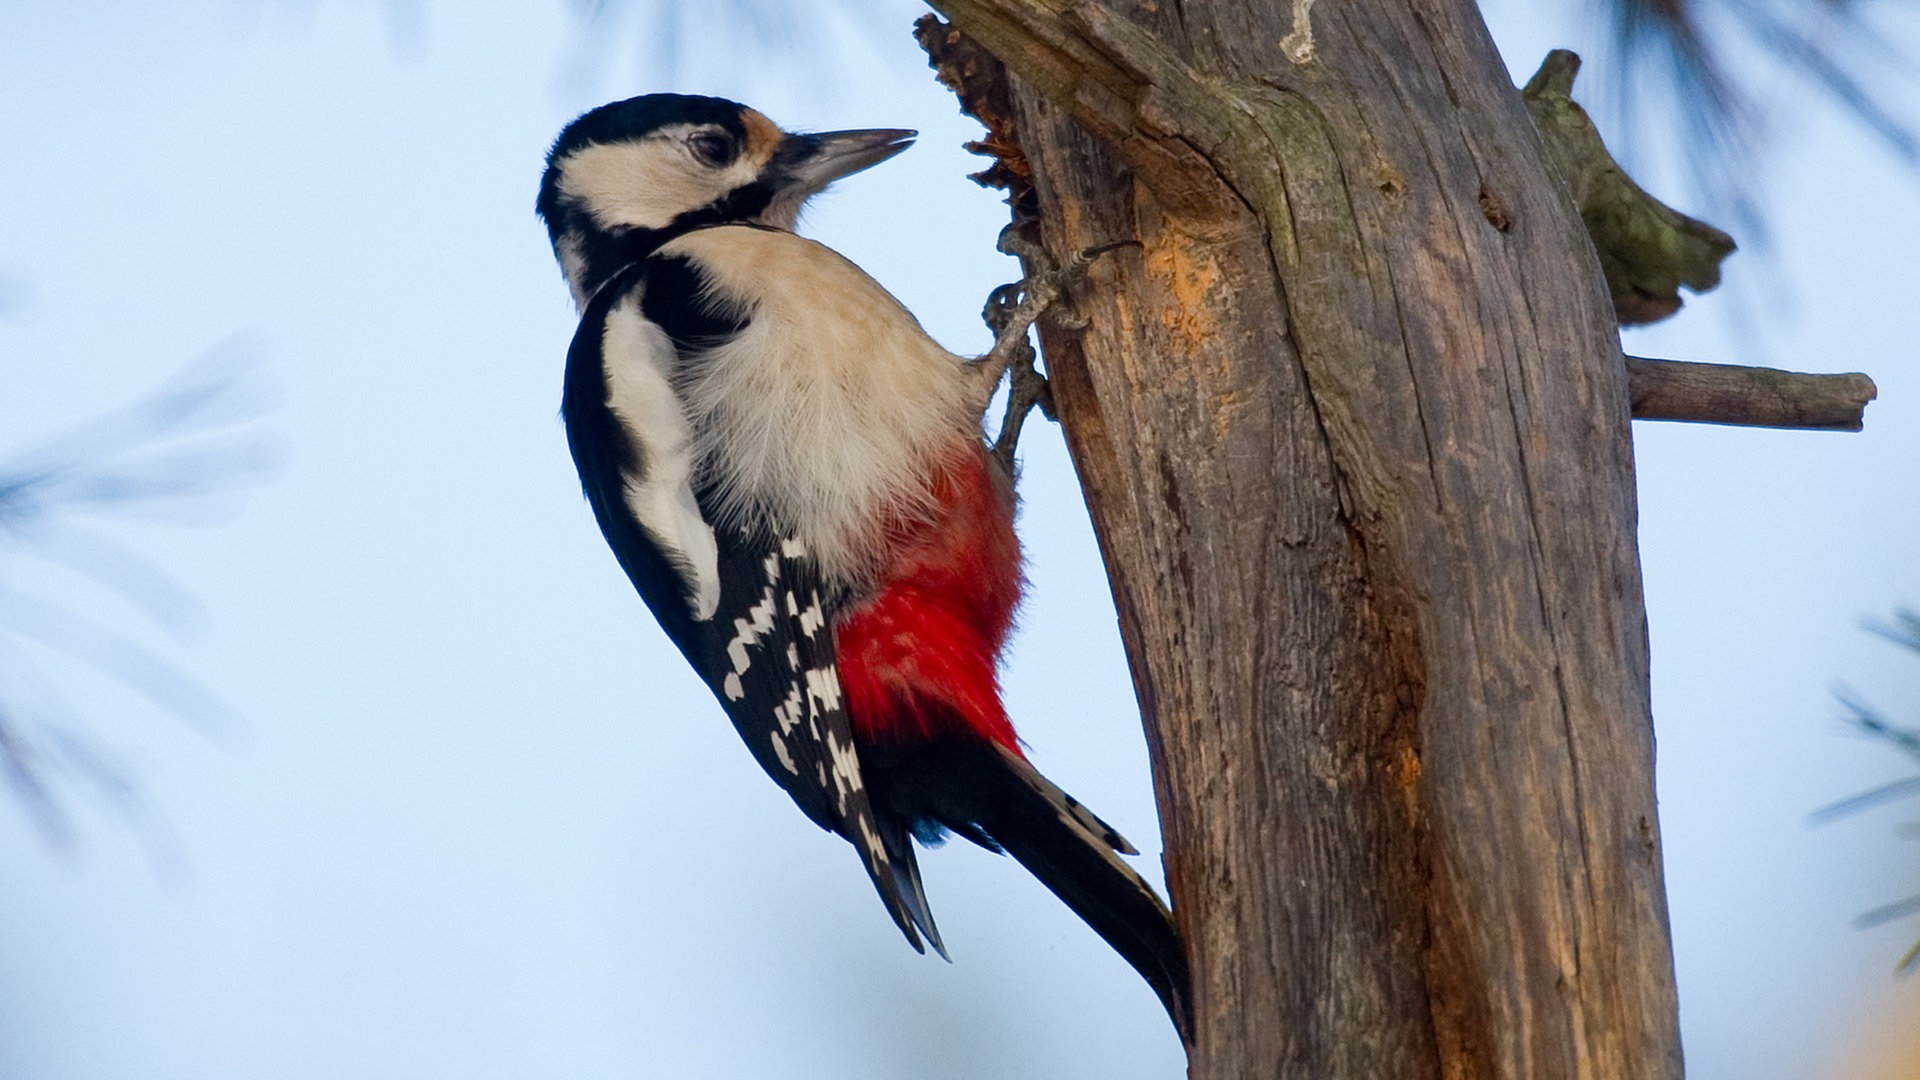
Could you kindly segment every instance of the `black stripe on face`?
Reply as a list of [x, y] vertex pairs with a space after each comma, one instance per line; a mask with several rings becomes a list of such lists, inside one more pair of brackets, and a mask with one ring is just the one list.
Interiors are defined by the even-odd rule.
[[713, 202], [699, 208], [681, 213], [665, 226], [657, 229], [627, 228], [609, 232], [599, 229], [583, 210], [568, 208], [570, 224], [582, 238], [582, 252], [590, 268], [603, 267], [608, 276], [621, 265], [646, 257], [675, 238], [700, 229], [723, 225], [760, 225], [758, 218], [770, 206], [783, 186], [764, 173], [761, 178], [733, 190]]
[[[784, 192], [789, 194], [799, 181], [798, 170], [821, 151], [819, 141], [811, 136], [786, 136], [782, 134], [753, 182], [736, 188], [706, 207], [682, 215], [668, 228], [679, 231], [722, 223], [755, 223]], [[814, 193], [810, 190], [800, 193], [803, 197]]]
[[558, 234], [571, 240], [583, 263], [581, 288], [589, 295], [624, 267], [646, 259], [672, 240], [698, 229], [722, 225], [761, 226], [753, 219], [767, 208], [776, 193], [776, 187], [763, 180], [734, 190], [722, 199], [699, 209], [679, 215], [671, 224], [659, 229], [634, 228], [607, 230], [596, 226], [584, 210], [563, 204], [558, 213]]
[[700, 224], [714, 224], [730, 222], [747, 222], [755, 219], [768, 208], [778, 191], [777, 174], [771, 175], [765, 172], [753, 182], [733, 190], [709, 206], [677, 220], [676, 225], [690, 218], [701, 218]]

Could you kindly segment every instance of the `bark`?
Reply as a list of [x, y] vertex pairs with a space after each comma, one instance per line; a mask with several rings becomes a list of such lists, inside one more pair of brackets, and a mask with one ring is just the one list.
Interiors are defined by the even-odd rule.
[[1013, 72], [1005, 108], [1031, 176], [1041, 238], [1056, 257], [1096, 243], [1138, 241], [1101, 259], [1073, 302], [1086, 327], [1041, 332], [1054, 397], [1102, 544], [1154, 759], [1173, 907], [1195, 964], [1197, 1031], [1190, 1052], [1193, 1078], [1678, 1077], [1681, 1067], [1657, 825], [1627, 387], [1609, 294], [1578, 214], [1469, 0], [935, 0], [934, 5]]

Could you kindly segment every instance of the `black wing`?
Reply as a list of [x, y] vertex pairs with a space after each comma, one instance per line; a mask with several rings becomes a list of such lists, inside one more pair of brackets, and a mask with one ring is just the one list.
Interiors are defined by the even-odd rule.
[[669, 637], [712, 690], [755, 759], [813, 821], [851, 841], [894, 920], [917, 951], [923, 935], [944, 956], [901, 823], [876, 818], [840, 691], [832, 631], [835, 597], [824, 585], [810, 554], [797, 541], [751, 526], [714, 532], [718, 604], [709, 619], [696, 617], [700, 568], [663, 544], [630, 504], [628, 489], [648, 472], [645, 433], [628, 430], [609, 402], [609, 365], [656, 363], [661, 357], [608, 355], [609, 328], [615, 320], [645, 318], [673, 344], [677, 363], [696, 362], [698, 351], [741, 331], [745, 321], [708, 309], [697, 266], [685, 259], [655, 257], [625, 268], [589, 300], [569, 352], [562, 411], [572, 452], [588, 502], [620, 564]]
[[920, 934], [942, 955], [946, 955], [928, 908], [904, 824], [876, 814], [841, 694], [833, 635], [834, 605], [809, 553], [793, 539], [756, 542], [738, 534], [721, 536], [721, 612], [744, 611], [727, 625], [717, 653], [701, 671], [759, 763], [817, 823], [852, 842], [894, 920], [915, 949], [922, 949]]

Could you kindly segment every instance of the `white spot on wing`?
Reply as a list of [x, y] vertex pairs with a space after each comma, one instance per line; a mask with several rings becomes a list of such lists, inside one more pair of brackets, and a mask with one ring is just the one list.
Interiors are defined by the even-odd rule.
[[763, 594], [761, 601], [749, 610], [756, 634], [764, 635], [772, 628], [776, 612], [776, 607], [772, 589], [768, 588]]
[[728, 673], [723, 683], [723, 691], [728, 701], [741, 701], [744, 696], [744, 690], [738, 673]]
[[745, 672], [750, 666], [749, 648], [755, 645], [772, 630], [777, 611], [772, 589], [770, 585], [763, 593], [761, 600], [748, 610], [748, 619], [734, 619], [735, 635], [728, 644], [727, 651], [736, 674]]
[[840, 800], [843, 804], [848, 795], [861, 789], [863, 785], [856, 752], [851, 743], [843, 743], [831, 733], [825, 741], [829, 752], [833, 780]]
[[821, 713], [839, 710], [841, 689], [837, 679], [837, 668], [831, 665], [827, 667], [806, 671], [805, 678], [810, 706], [816, 706]]
[[791, 756], [785, 741], [778, 732], [770, 733], [770, 738], [776, 754], [783, 767], [791, 774], [798, 776], [799, 772], [797, 765]]
[[785, 700], [774, 708], [774, 717], [782, 734], [790, 734], [799, 724], [803, 714], [804, 703], [800, 689], [796, 686], [790, 690]]
[[874, 864], [884, 866], [890, 863], [880, 836], [875, 832], [871, 823], [863, 816], [858, 822], [862, 843]]
[[804, 611], [799, 613], [800, 626], [802, 630], [809, 638], [813, 637], [820, 628], [825, 625], [825, 620], [817, 594], [815, 594], [809, 607]]

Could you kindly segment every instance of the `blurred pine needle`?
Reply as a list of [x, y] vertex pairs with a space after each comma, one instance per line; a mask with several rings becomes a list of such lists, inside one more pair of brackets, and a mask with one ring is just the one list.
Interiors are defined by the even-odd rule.
[[[1855, 730], [1893, 747], [1920, 766], [1920, 728], [1896, 725], [1845, 686], [1835, 689], [1835, 696], [1844, 711], [1847, 724]], [[1824, 824], [1898, 799], [1920, 794], [1920, 774], [1888, 782], [1816, 810], [1811, 816], [1812, 824]], [[1920, 611], [1900, 609], [1891, 621], [1871, 620], [1864, 625], [1870, 631], [1910, 651], [1920, 654]], [[1920, 893], [1864, 912], [1853, 921], [1857, 928], [1870, 929], [1920, 912]], [[1905, 975], [1920, 966], [1920, 942], [1916, 942], [1897, 963], [1896, 970]]]
[[1913, 78], [1916, 66], [1873, 16], [1892, 7], [1859, 0], [1600, 0], [1597, 6], [1613, 29], [1618, 112], [1625, 119], [1645, 115], [1644, 105], [1670, 106], [1679, 114], [1678, 148], [1706, 212], [1725, 217], [1745, 246], [1756, 246], [1766, 238], [1755, 167], [1764, 151], [1779, 106], [1797, 96], [1822, 96], [1838, 105], [1906, 165], [1920, 164], [1920, 142], [1912, 119], [1898, 116], [1885, 105], [1891, 83]]
[[144, 805], [135, 777], [95, 738], [59, 681], [42, 672], [35, 653], [62, 655], [130, 689], [167, 713], [203, 727], [229, 714], [217, 696], [168, 660], [103, 620], [35, 588], [50, 565], [64, 567], [136, 609], [160, 629], [177, 633], [202, 619], [200, 608], [167, 572], [114, 540], [107, 522], [137, 516], [173, 517], [267, 475], [274, 467], [275, 447], [260, 422], [266, 408], [253, 383], [250, 349], [231, 346], [218, 349], [133, 405], [98, 416], [48, 440], [0, 454], [0, 778], [52, 842], [71, 843], [71, 820], [58, 790], [64, 785], [90, 791], [130, 821], [140, 818]]

